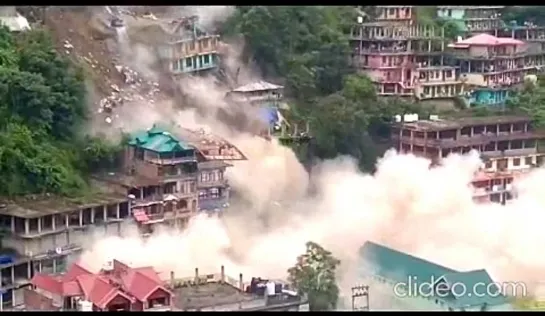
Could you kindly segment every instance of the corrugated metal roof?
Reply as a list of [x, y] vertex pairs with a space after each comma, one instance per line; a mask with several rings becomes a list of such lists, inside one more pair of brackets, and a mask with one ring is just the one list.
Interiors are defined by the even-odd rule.
[[190, 150], [194, 149], [194, 148], [183, 142], [168, 132], [156, 126], [154, 126], [149, 130], [145, 132], [137, 133], [129, 143], [131, 145], [146, 149], [152, 151], [160, 153], [166, 153], [186, 150]]
[[484, 45], [488, 46], [501, 45], [523, 45], [524, 42], [512, 38], [498, 37], [489, 34], [483, 33], [466, 39], [455, 43], [454, 46], [463, 45]]
[[[476, 284], [484, 284], [481, 288], [485, 288], [493, 282], [488, 273], [484, 270], [479, 270], [464, 272], [460, 272], [402, 252], [371, 242], [366, 242], [360, 250], [360, 257], [362, 258], [364, 266], [374, 274], [394, 282], [402, 282], [406, 284], [411, 279], [417, 282], [444, 281], [452, 288], [453, 284], [463, 284], [467, 290], [467, 295], [462, 295], [455, 297], [439, 297], [446, 301], [449, 306], [458, 308], [487, 305], [492, 306], [507, 304], [507, 299], [502, 295], [495, 295], [489, 291], [483, 291], [482, 295], [472, 297], [470, 293]], [[460, 289], [456, 289], [456, 294], [460, 294]]]
[[241, 86], [231, 91], [236, 92], [247, 92], [258, 91], [273, 90], [277, 90], [282, 89], [285, 87], [278, 85], [277, 85], [263, 81], [258, 81], [256, 82]]

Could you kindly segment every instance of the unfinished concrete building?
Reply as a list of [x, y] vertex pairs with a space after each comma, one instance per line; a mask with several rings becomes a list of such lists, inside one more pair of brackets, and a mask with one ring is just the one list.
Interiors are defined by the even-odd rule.
[[470, 34], [487, 33], [491, 33], [505, 26], [501, 18], [501, 10], [506, 6], [437, 6], [437, 18], [455, 22], [459, 28], [461, 30]]
[[477, 150], [480, 154], [485, 163], [474, 179], [475, 193], [474, 197], [476, 201], [488, 201], [504, 203], [511, 198], [511, 183], [517, 175], [532, 168], [543, 165], [545, 152], [540, 144], [545, 138], [545, 133], [533, 130], [530, 118], [512, 116], [459, 118], [455, 119], [440, 119], [436, 117], [429, 120], [407, 119], [407, 115], [403, 122], [396, 124], [392, 133], [396, 148], [401, 152], [426, 157], [436, 163], [451, 153], [467, 153], [471, 150]]
[[431, 100], [435, 102], [452, 99], [462, 93], [462, 86], [457, 77], [456, 69], [444, 54], [447, 43], [443, 28], [436, 28], [415, 23], [405, 24], [392, 23], [388, 21], [376, 21], [378, 22], [359, 23], [353, 27], [350, 36], [350, 40], [352, 48], [351, 62], [353, 67], [359, 71], [368, 75], [377, 87], [378, 95], [385, 96], [411, 97], [420, 100]]
[[183, 17], [175, 20], [163, 20], [151, 17], [137, 17], [125, 20], [128, 26], [129, 37], [132, 41], [145, 44], [155, 50], [161, 61], [170, 72], [175, 75], [186, 74], [208, 71], [218, 68], [219, 63], [219, 55], [218, 51], [219, 41], [219, 35], [209, 34], [198, 23], [198, 16]]
[[0, 309], [21, 305], [23, 298], [23, 290], [29, 283], [34, 274], [40, 272], [46, 273], [61, 272], [65, 271], [67, 263], [77, 257], [85, 244], [92, 241], [89, 238], [91, 230], [96, 236], [105, 235], [120, 235], [123, 231], [123, 222], [130, 217], [128, 200], [124, 195], [106, 194], [97, 194], [85, 200], [81, 201], [50, 197], [37, 197], [4, 202], [0, 207], [0, 227], [2, 231], [0, 253], [0, 272], [1, 276], [0, 299]]

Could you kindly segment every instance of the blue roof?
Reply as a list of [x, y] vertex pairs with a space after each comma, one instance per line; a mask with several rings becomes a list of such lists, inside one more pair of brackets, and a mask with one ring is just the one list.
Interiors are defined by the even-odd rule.
[[267, 123], [270, 125], [272, 125], [278, 122], [279, 120], [278, 110], [276, 108], [270, 107], [262, 107], [260, 110], [259, 116], [262, 121]]
[[490, 306], [495, 306], [509, 303], [507, 299], [504, 295], [492, 295], [490, 290], [482, 289], [484, 295], [475, 295], [471, 296], [470, 291], [475, 288], [475, 284], [494, 284], [486, 270], [479, 270], [464, 272], [460, 272], [402, 252], [371, 242], [366, 242], [360, 250], [360, 256], [363, 262], [364, 267], [376, 275], [394, 282], [406, 282], [411, 278], [423, 281], [428, 280], [433, 280], [446, 282], [451, 288], [453, 284], [464, 284], [468, 295], [449, 296], [449, 298], [440, 298], [447, 301], [449, 307], [462, 308], [487, 305]]

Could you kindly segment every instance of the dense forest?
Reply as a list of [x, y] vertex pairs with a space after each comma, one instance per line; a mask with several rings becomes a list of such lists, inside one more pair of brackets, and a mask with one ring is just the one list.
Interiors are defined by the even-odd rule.
[[[378, 98], [369, 78], [351, 71], [348, 58], [350, 51], [347, 35], [359, 12], [350, 6], [240, 6], [222, 27], [222, 36], [227, 42], [232, 37], [243, 36], [246, 43], [245, 58], [258, 64], [265, 78], [282, 78], [295, 116], [310, 123], [315, 141], [315, 155], [320, 158], [331, 158], [341, 154], [354, 156], [363, 170], [372, 170], [377, 156], [387, 148], [384, 144], [389, 136], [389, 125], [395, 114], [411, 112], [424, 114], [431, 109], [409, 100]], [[81, 134], [83, 124], [87, 121], [85, 79], [82, 71], [55, 51], [49, 34], [42, 30], [35, 30], [16, 35], [11, 34], [7, 29], [0, 29], [0, 155], [0, 195], [6, 196], [47, 192], [66, 195], [76, 195], [88, 189], [85, 179], [96, 166], [113, 163], [116, 148], [99, 139], [93, 139]], [[509, 103], [509, 111], [523, 111], [532, 115], [540, 124], [545, 125], [545, 87], [539, 84], [526, 86]], [[506, 20], [543, 22], [541, 7], [526, 8], [510, 7], [504, 14]], [[449, 30], [450, 38], [459, 32], [453, 26], [434, 19], [431, 7], [422, 7], [418, 12], [421, 23], [437, 23]], [[360, 7], [362, 11], [372, 14], [372, 7]], [[486, 115], [488, 110], [482, 109], [479, 115]]]
[[67, 195], [74, 195], [85, 191], [87, 187], [85, 176], [98, 161], [106, 161], [112, 157], [113, 149], [101, 140], [80, 136], [78, 127], [86, 120], [86, 93], [82, 71], [72, 65], [57, 53], [48, 34], [43, 31], [31, 31], [15, 36], [6, 28], [0, 28], [0, 195], [7, 196], [46, 192]]

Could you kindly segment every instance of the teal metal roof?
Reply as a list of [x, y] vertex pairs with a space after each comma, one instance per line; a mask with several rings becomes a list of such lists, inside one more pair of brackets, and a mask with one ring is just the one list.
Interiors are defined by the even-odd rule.
[[[419, 280], [422, 282], [428, 282], [432, 280], [443, 280], [451, 286], [456, 283], [463, 284], [467, 290], [467, 294], [455, 297], [450, 297], [446, 302], [450, 307], [457, 308], [465, 308], [473, 306], [482, 306], [485, 304], [489, 306], [496, 306], [508, 303], [507, 298], [501, 294], [495, 295], [491, 285], [487, 291], [486, 286], [494, 283], [485, 269], [466, 272], [460, 272], [402, 252], [371, 242], [366, 242], [360, 250], [360, 256], [365, 267], [370, 269], [376, 275], [394, 282], [408, 282], [409, 278]], [[470, 293], [477, 284], [485, 284], [476, 288], [484, 295], [471, 295]], [[461, 289], [455, 289], [456, 294], [461, 294]], [[441, 300], [446, 300], [442, 296]]]
[[370, 242], [366, 242], [360, 250], [360, 254], [367, 265], [370, 265], [372, 269], [376, 269], [374, 273], [387, 279], [398, 282], [407, 282], [409, 277], [416, 277], [420, 280], [426, 280], [437, 279], [446, 274], [452, 273], [456, 271], [416, 257], [381, 245]]
[[194, 148], [183, 142], [178, 139], [167, 131], [161, 128], [154, 125], [150, 130], [141, 132], [135, 134], [129, 142], [129, 146], [130, 145], [136, 146], [141, 148], [159, 153], [163, 153], [176, 152], [188, 150], [193, 150]]
[[[464, 272], [457, 272], [450, 274], [446, 274], [444, 278], [448, 285], [457, 284], [463, 284], [466, 289], [470, 289], [463, 295], [457, 295], [453, 302], [452, 302], [455, 307], [462, 308], [481, 306], [485, 303], [490, 306], [506, 304], [507, 302], [507, 298], [501, 294], [501, 290], [494, 282], [485, 269]], [[460, 289], [456, 289], [457, 293], [462, 292], [461, 287]], [[471, 293], [474, 289], [480, 293]], [[481, 294], [486, 294], [486, 297], [480, 297]]]

